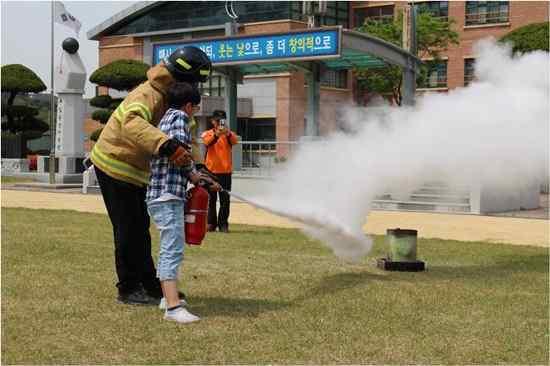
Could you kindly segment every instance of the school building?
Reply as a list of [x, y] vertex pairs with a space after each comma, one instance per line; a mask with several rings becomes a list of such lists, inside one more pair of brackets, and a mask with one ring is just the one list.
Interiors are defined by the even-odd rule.
[[[259, 35], [307, 29], [308, 25], [304, 12], [304, 2], [237, 1], [233, 2], [208, 1], [192, 2], [179, 1], [138, 2], [87, 32], [88, 39], [98, 41], [99, 67], [118, 59], [136, 59], [151, 64], [155, 61], [153, 53], [156, 45], [187, 42], [199, 39], [226, 36], [225, 23], [231, 22], [231, 14], [238, 15], [237, 35]], [[474, 57], [471, 47], [475, 41], [488, 36], [498, 38], [515, 29], [527, 24], [548, 21], [549, 5], [544, 1], [415, 1], [418, 11], [428, 11], [436, 16], [455, 19], [454, 29], [459, 33], [460, 43], [442, 54], [442, 60], [430, 72], [427, 83], [418, 86], [417, 93], [432, 90], [441, 92], [466, 85], [472, 80]], [[289, 71], [265, 73], [259, 66], [257, 73], [246, 75], [238, 86], [237, 131], [244, 141], [294, 141], [304, 135], [307, 104], [307, 89], [304, 72], [297, 69]], [[340, 107], [354, 103], [362, 104], [365, 100], [351, 70], [339, 70], [321, 69], [319, 134], [324, 135], [340, 127]], [[387, 1], [327, 1], [310, 3], [314, 8], [325, 7], [324, 12], [317, 19], [320, 26], [341, 26], [347, 29], [354, 29], [370, 18], [392, 21], [407, 3]], [[224, 75], [214, 73], [208, 82], [201, 85], [203, 101], [201, 113], [202, 127], [211, 110], [224, 107]], [[85, 129], [88, 134], [99, 126], [98, 122], [87, 120]], [[99, 93], [114, 92], [100, 89]]]

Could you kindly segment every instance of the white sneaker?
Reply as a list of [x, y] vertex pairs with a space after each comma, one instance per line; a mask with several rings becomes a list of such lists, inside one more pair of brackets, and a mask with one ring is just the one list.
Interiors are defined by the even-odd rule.
[[197, 316], [192, 314], [182, 307], [179, 308], [172, 311], [166, 311], [164, 317], [165, 320], [174, 321], [180, 323], [189, 323], [194, 322], [199, 320], [201, 319]]
[[[166, 310], [166, 301], [164, 297], [160, 299], [159, 308], [161, 310]], [[180, 299], [180, 305], [187, 308], [188, 304], [184, 298]]]

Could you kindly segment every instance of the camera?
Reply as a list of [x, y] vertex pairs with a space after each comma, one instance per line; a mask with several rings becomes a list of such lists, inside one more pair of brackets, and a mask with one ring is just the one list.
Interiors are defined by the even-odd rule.
[[226, 120], [225, 119], [221, 119], [219, 120], [219, 124], [221, 127], [225, 127], [226, 123]]

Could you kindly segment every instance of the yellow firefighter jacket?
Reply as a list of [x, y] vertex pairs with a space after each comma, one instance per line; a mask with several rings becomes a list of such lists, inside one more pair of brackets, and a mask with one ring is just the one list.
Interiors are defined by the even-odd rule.
[[149, 181], [150, 169], [149, 165], [152, 155], [157, 154], [159, 147], [168, 140], [168, 136], [156, 128], [168, 107], [167, 100], [167, 92], [174, 80], [164, 65], [160, 64], [151, 68], [147, 73], [148, 80], [132, 90], [113, 113], [103, 129], [99, 139], [94, 146], [90, 156], [93, 163], [108, 175], [116, 179], [140, 186], [147, 185]]

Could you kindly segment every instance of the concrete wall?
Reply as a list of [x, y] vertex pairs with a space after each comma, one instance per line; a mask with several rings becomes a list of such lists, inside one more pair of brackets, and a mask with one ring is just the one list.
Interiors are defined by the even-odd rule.
[[99, 44], [99, 67], [103, 66], [118, 59], [126, 59], [143, 60], [143, 39], [141, 38], [126, 36], [108, 36], [100, 39]]
[[243, 85], [238, 85], [238, 93], [239, 98], [248, 98], [252, 99], [252, 118], [267, 118], [276, 116], [276, 81], [271, 77], [245, 77]]
[[321, 87], [320, 96], [320, 136], [326, 136], [337, 129], [337, 114], [343, 107], [352, 105], [353, 101], [352, 89], [341, 89]]
[[277, 140], [283, 141], [296, 140], [304, 134], [305, 124], [304, 120], [307, 100], [304, 86], [305, 80], [303, 72], [294, 72], [292, 73], [282, 74], [276, 77], [277, 92], [276, 135]]
[[[125, 36], [108, 36], [100, 39], [99, 44], [99, 67], [106, 65], [118, 59], [130, 59], [142, 61], [143, 57], [143, 39], [135, 37]], [[99, 90], [99, 94], [108, 94], [108, 88], [100, 87]]]
[[531, 183], [518, 181], [514, 188], [510, 187], [506, 189], [496, 189], [487, 186], [479, 187], [473, 187], [470, 192], [470, 205], [472, 213], [482, 214], [535, 209], [539, 207], [540, 183]]
[[29, 172], [29, 161], [26, 159], [11, 159], [1, 158], [1, 175], [10, 175], [19, 173], [24, 172]]
[[273, 180], [268, 178], [255, 178], [241, 177], [237, 175], [233, 175], [232, 182], [232, 191], [239, 194], [239, 193], [249, 198], [260, 197], [264, 194], [269, 191], [271, 186], [275, 184]]
[[284, 32], [299, 29], [307, 28], [307, 23], [299, 21], [293, 20], [277, 20], [273, 21], [262, 22], [252, 23], [248, 23], [241, 27], [238, 34], [251, 34], [249, 35], [268, 33]]

